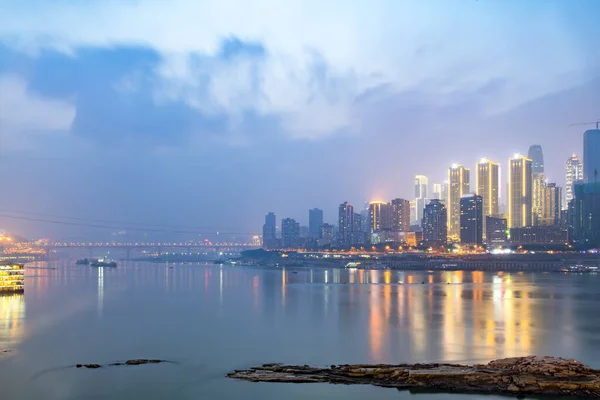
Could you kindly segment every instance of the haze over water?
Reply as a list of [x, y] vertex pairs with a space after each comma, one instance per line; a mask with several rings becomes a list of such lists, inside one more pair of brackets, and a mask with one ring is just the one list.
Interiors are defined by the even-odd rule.
[[[235, 398], [338, 399], [465, 398], [461, 395], [413, 395], [395, 390], [365, 386], [258, 384], [225, 379], [226, 372], [268, 362], [325, 365], [345, 363], [392, 363], [438, 361], [485, 362], [495, 358], [536, 354], [571, 357], [598, 368], [600, 357], [598, 341], [600, 295], [596, 291], [599, 275], [521, 274], [496, 274], [480, 272], [431, 272], [373, 271], [326, 269], [268, 269], [206, 265], [123, 263], [116, 269], [97, 269], [65, 261], [35, 264], [27, 270], [26, 294], [0, 297], [0, 348], [12, 351], [0, 354], [3, 399], [162, 399]], [[64, 368], [79, 363], [106, 363], [133, 358], [162, 358], [177, 363], [87, 370]]]

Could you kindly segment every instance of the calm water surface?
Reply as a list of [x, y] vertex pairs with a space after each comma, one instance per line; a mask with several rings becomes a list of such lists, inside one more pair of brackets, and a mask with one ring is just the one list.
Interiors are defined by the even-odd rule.
[[[228, 371], [268, 362], [323, 365], [362, 362], [385, 363], [438, 361], [484, 362], [494, 358], [534, 354], [573, 357], [600, 369], [600, 275], [518, 274], [497, 274], [478, 272], [418, 272], [309, 269], [288, 270], [202, 265], [123, 263], [116, 269], [97, 269], [64, 261], [34, 264], [27, 271], [25, 295], [0, 296], [0, 350], [11, 350], [0, 354], [0, 398], [5, 399], [295, 399], [464, 399], [464, 395], [424, 395], [366, 386], [259, 384], [224, 379]], [[133, 358], [164, 358], [178, 363], [89, 370], [62, 368], [78, 363], [108, 363]]]

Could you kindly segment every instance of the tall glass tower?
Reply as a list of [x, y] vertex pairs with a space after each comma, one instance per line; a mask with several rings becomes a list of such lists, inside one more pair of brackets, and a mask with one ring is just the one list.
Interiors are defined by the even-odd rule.
[[588, 130], [584, 132], [584, 164], [583, 169], [584, 181], [587, 183], [597, 183], [600, 179], [598, 175], [600, 172], [600, 129], [598, 129], [599, 122], [595, 129]]

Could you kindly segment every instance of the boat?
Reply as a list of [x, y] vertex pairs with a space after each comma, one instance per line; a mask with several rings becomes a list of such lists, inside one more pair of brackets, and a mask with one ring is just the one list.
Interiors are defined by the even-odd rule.
[[93, 267], [109, 267], [113, 268], [117, 267], [117, 265], [115, 261], [107, 258], [102, 258], [91, 262], [90, 265]]
[[0, 294], [24, 293], [24, 264], [4, 264], [0, 266]]
[[76, 265], [89, 265], [90, 263], [90, 262], [86, 257], [85, 259], [81, 259], [76, 261]]

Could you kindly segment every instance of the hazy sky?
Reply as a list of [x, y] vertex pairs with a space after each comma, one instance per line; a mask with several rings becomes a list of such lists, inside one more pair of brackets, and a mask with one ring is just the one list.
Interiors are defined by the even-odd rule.
[[[324, 208], [326, 221], [334, 222], [338, 204], [346, 200], [358, 206], [373, 198], [412, 197], [414, 174], [426, 174], [432, 182], [442, 181], [451, 162], [472, 167], [484, 155], [505, 165], [514, 152], [526, 153], [530, 144], [542, 144], [549, 179], [564, 186], [564, 161], [574, 152], [581, 153], [583, 126], [569, 127], [572, 123], [592, 121], [600, 117], [600, 2], [593, 0], [461, 0], [413, 1], [391, 0], [352, 1], [262, 0], [85, 0], [0, 0], [0, 155], [3, 195], [0, 209], [83, 218], [203, 227], [234, 232], [259, 232], [267, 210], [307, 223], [309, 207]], [[95, 230], [0, 218], [0, 227], [27, 235], [95, 235]]]

